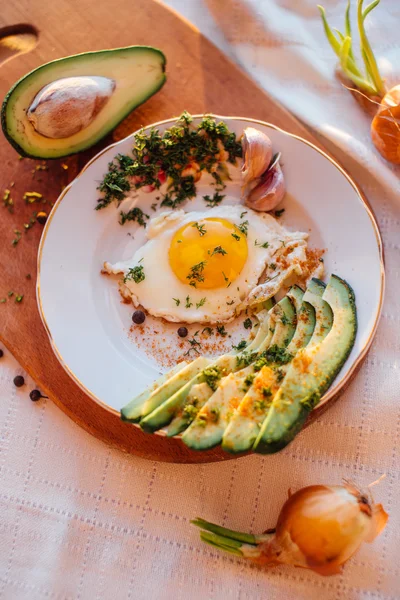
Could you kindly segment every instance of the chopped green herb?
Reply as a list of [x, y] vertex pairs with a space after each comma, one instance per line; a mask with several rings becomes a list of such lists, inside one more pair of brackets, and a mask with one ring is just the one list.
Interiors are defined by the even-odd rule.
[[274, 213], [275, 217], [279, 218], [279, 217], [283, 216], [282, 215], [285, 211], [285, 210], [283, 207], [282, 209], [276, 210]]
[[180, 299], [172, 298], [175, 302], [177, 307], [178, 306], [179, 306], [181, 302]]
[[254, 370], [259, 371], [263, 366], [273, 364], [277, 364], [281, 365], [286, 364], [292, 360], [293, 356], [291, 353], [287, 352], [285, 348], [280, 347], [276, 344], [275, 344], [263, 352], [261, 354], [254, 364]]
[[137, 284], [141, 282], [145, 279], [144, 268], [141, 264], [140, 266], [136, 266], [132, 268], [130, 268], [127, 274], [124, 278], [124, 283], [125, 283], [130, 280], [132, 280]]
[[236, 345], [231, 346], [234, 347], [232, 348], [238, 351], [243, 350], [245, 347], [246, 349], [247, 344], [246, 340], [242, 340], [235, 346]]
[[226, 283], [230, 282], [229, 281], [228, 277], [227, 277], [223, 271], [222, 272], [223, 276]]
[[157, 209], [157, 205], [158, 207], [157, 203], [153, 203], [152, 205], [151, 203], [151, 209], [154, 211], [158, 210]]
[[205, 304], [206, 300], [205, 296], [204, 298], [200, 299], [200, 301], [196, 303], [196, 307], [197, 309], [201, 307]]
[[286, 325], [290, 323], [290, 321], [288, 317], [284, 314], [282, 314], [281, 319], [280, 319], [283, 325]]
[[219, 246], [215, 247], [211, 255], [212, 256], [216, 254], [226, 255], [227, 253], [228, 252], [221, 247], [222, 246]]
[[214, 207], [220, 204], [223, 199], [226, 196], [221, 194], [217, 190], [211, 198], [209, 195], [202, 196], [204, 197], [202, 198], [206, 201], [206, 205], [209, 207]]
[[0, 301], [0, 303], [6, 303], [7, 299], [6, 301], [6, 298], [2, 298]]
[[240, 236], [235, 233], [232, 233], [231, 235], [236, 241], [240, 241], [241, 240]]
[[190, 281], [190, 285], [194, 287], [196, 287], [196, 283], [199, 283], [204, 282], [204, 277], [203, 273], [205, 265], [206, 265], [206, 261], [202, 261], [202, 262], [192, 266], [189, 273], [187, 277]]
[[284, 378], [284, 372], [280, 369], [276, 369], [276, 378], [278, 383], [280, 383]]
[[265, 248], [268, 248], [269, 246], [269, 242], [265, 242], [265, 243], [258, 242], [258, 241], [256, 238], [254, 245], [257, 246]]
[[217, 333], [224, 337], [227, 335], [227, 331], [226, 331], [224, 326], [222, 325], [218, 325], [217, 323], [216, 327]]
[[192, 224], [192, 227], [196, 228], [198, 230], [201, 237], [204, 236], [207, 232], [207, 230], [205, 228], [204, 224], [199, 225], [199, 224], [200, 223], [196, 222]]
[[251, 328], [253, 324], [250, 318], [247, 318], [243, 323], [243, 325], [245, 329], [249, 329]]
[[227, 302], [225, 303], [229, 306], [234, 304], [234, 300], [233, 300], [229, 302]]
[[15, 298], [15, 302], [17, 303], [21, 303], [24, 297], [24, 295], [17, 295]]
[[213, 422], [218, 422], [220, 416], [220, 412], [219, 408], [215, 407], [214, 407], [209, 410], [210, 416], [210, 420]]
[[120, 211], [120, 218], [119, 222], [122, 226], [128, 221], [133, 221], [139, 223], [137, 224], [143, 227], [147, 227], [146, 226], [145, 218], [149, 220], [150, 216], [144, 213], [143, 210], [138, 207], [134, 207], [134, 208], [127, 212]]
[[12, 291], [10, 291], [7, 293], [8, 297], [12, 297], [14, 294], [14, 292]]
[[254, 403], [254, 409], [258, 411], [262, 411], [266, 409], [268, 405], [264, 399], [259, 399], [261, 400], [256, 400]]
[[204, 377], [204, 381], [208, 384], [210, 388], [214, 391], [217, 389], [219, 381], [220, 381], [221, 377], [221, 371], [218, 367], [214, 366], [212, 366], [207, 368], [202, 371], [202, 376]]
[[255, 374], [249, 374], [244, 380], [245, 391], [247, 391], [251, 386], [255, 378]]
[[240, 215], [240, 219], [242, 219], [244, 215], [246, 215], [248, 211], [243, 211]]
[[185, 308], [189, 308], [194, 304], [190, 301], [190, 297], [188, 296], [187, 295], [186, 300]]
[[186, 353], [184, 354], [188, 356], [192, 350], [195, 351], [196, 354], [200, 354], [198, 348], [201, 347], [201, 343], [193, 337], [191, 340], [187, 340], [190, 345], [190, 347]]
[[278, 266], [274, 263], [270, 263], [269, 268], [272, 270], [276, 270], [276, 266]]
[[246, 236], [247, 236], [248, 232], [248, 228], [249, 222], [246, 220], [238, 226], [237, 225], [238, 230]]
[[194, 419], [199, 411], [199, 408], [193, 404], [187, 404], [183, 409], [183, 416], [188, 423], [191, 423]]
[[263, 387], [261, 391], [262, 391], [262, 395], [266, 398], [271, 396], [272, 394], [271, 388], [269, 387]]

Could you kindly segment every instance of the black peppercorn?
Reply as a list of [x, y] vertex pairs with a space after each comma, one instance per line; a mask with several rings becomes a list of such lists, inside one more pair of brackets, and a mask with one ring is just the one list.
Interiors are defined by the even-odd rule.
[[43, 396], [39, 390], [35, 389], [30, 392], [30, 399], [35, 402], [41, 399], [42, 398], [46, 398], [46, 396]]
[[144, 312], [140, 310], [136, 310], [133, 314], [132, 317], [132, 321], [136, 324], [141, 324], [145, 321], [146, 317], [146, 316]]
[[16, 387], [22, 387], [25, 383], [24, 377], [19, 375], [14, 378], [13, 382]]
[[44, 212], [42, 211], [38, 213], [36, 218], [38, 222], [42, 225], [43, 225], [46, 223], [47, 219], [47, 214]]
[[186, 337], [188, 334], [188, 329], [185, 327], [180, 327], [177, 331], [178, 335], [181, 337]]

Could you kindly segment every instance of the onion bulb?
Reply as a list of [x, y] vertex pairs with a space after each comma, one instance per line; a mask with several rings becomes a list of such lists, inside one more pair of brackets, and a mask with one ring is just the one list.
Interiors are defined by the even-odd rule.
[[322, 575], [332, 575], [340, 572], [343, 564], [355, 553], [363, 542], [372, 542], [385, 528], [388, 517], [381, 504], [375, 504], [369, 491], [363, 492], [350, 482], [346, 482], [341, 486], [316, 485], [305, 487], [290, 496], [282, 508], [275, 528], [268, 530], [263, 534], [253, 535], [230, 530], [197, 518], [192, 523], [202, 529], [200, 536], [203, 541], [217, 548], [253, 561], [260, 565], [272, 565], [283, 564], [310, 569]]
[[340, 68], [345, 78], [355, 86], [354, 91], [370, 101], [371, 106], [377, 105], [377, 111], [371, 125], [371, 136], [373, 143], [380, 154], [388, 161], [400, 165], [400, 89], [399, 85], [387, 91], [384, 81], [380, 74], [376, 60], [365, 31], [364, 22], [369, 13], [379, 4], [380, 0], [374, 0], [367, 7], [363, 7], [364, 0], [357, 0], [357, 21], [360, 40], [361, 55], [364, 63], [364, 70], [358, 66], [353, 53], [350, 17], [350, 0], [347, 5], [345, 16], [345, 26], [344, 33], [332, 30], [327, 21], [324, 8], [319, 6], [325, 34], [333, 50], [340, 60]]

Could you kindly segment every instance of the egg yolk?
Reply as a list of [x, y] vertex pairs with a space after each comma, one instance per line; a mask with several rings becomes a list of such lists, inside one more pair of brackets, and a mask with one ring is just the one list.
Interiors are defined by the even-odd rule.
[[181, 282], [202, 289], [211, 289], [229, 286], [240, 274], [246, 262], [248, 254], [248, 248], [246, 236], [233, 224], [225, 219], [217, 218], [208, 218], [186, 224], [177, 231], [172, 239], [169, 250], [169, 262], [174, 273]]

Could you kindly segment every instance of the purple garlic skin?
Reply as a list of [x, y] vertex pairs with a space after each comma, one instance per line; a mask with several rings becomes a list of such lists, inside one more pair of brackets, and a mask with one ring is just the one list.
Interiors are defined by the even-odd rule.
[[253, 187], [245, 193], [245, 204], [250, 208], [256, 211], [264, 212], [273, 210], [282, 200], [284, 198], [286, 191], [286, 187], [282, 170], [278, 162], [277, 164], [268, 170], [255, 181]]
[[242, 140], [242, 145], [243, 163], [241, 171], [243, 188], [250, 184], [254, 180], [259, 178], [267, 169], [272, 159], [272, 143], [268, 136], [262, 132], [252, 127], [248, 127], [244, 129]]

